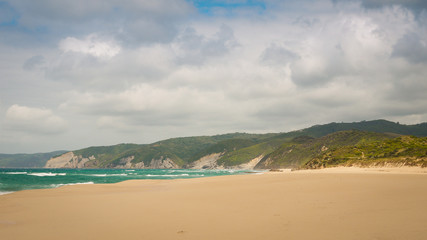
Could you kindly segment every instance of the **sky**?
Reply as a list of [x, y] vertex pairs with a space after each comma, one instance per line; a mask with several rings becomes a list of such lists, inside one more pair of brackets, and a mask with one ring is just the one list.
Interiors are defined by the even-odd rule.
[[263, 133], [292, 131], [318, 124], [383, 119], [408, 124], [427, 122], [427, 1], [421, 0], [210, 0], [90, 0], [59, 1], [55, 0], [0, 0], [0, 153], [29, 153], [79, 149], [91, 146], [110, 145], [121, 143], [149, 143], [173, 137], [212, 135], [235, 132]]

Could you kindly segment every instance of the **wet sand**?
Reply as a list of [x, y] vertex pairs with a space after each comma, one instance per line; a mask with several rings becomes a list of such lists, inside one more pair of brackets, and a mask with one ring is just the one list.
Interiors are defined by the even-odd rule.
[[305, 171], [270, 173], [259, 175], [246, 175], [177, 180], [151, 180], [129, 181], [116, 184], [102, 185], [84, 185], [66, 186], [54, 189], [23, 191], [0, 196], [0, 239], [198, 239], [390, 239], [427, 239], [427, 175], [423, 169], [407, 171], [392, 169], [377, 169], [377, 171], [352, 168], [314, 171]]

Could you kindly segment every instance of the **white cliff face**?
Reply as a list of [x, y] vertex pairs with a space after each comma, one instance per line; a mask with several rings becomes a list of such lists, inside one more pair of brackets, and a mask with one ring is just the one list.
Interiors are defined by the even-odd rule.
[[144, 162], [141, 161], [141, 162], [134, 164], [134, 167], [132, 168], [143, 169], [145, 168]]
[[123, 168], [144, 169], [167, 169], [178, 168], [180, 167], [171, 160], [171, 159], [162, 157], [159, 159], [152, 159], [150, 163], [146, 166], [143, 161], [137, 163], [133, 163], [131, 162], [134, 158], [134, 156], [129, 156], [131, 157], [124, 158], [120, 160], [119, 165], [115, 166], [115, 168]]
[[160, 159], [152, 159], [148, 168], [153, 169], [170, 169], [179, 168], [179, 166], [170, 159], [169, 158], [165, 158], [161, 157]]
[[190, 164], [189, 168], [194, 169], [223, 169], [223, 167], [222, 166], [218, 166], [217, 161], [223, 154], [224, 153], [214, 153], [203, 157], [196, 161]]
[[74, 156], [74, 153], [72, 152], [68, 152], [66, 153], [61, 155], [57, 157], [52, 158], [47, 161], [45, 165], [45, 168], [61, 168], [65, 166], [68, 162], [72, 160]]
[[84, 168], [86, 163], [91, 160], [95, 159], [94, 155], [88, 158], [84, 158], [81, 156], [77, 156], [72, 152], [68, 152], [66, 153], [61, 155], [57, 157], [52, 158], [46, 162], [45, 167], [46, 168]]
[[234, 169], [245, 169], [250, 170], [254, 169], [254, 168], [261, 160], [261, 159], [265, 156], [261, 155], [255, 158], [250, 160], [249, 162], [245, 163], [235, 166], [231, 167]]
[[131, 161], [136, 157], [132, 156], [127, 157], [123, 158], [119, 161], [119, 165], [115, 166], [115, 168], [124, 168], [122, 169], [132, 168], [133, 166], [132, 162]]
[[[131, 162], [136, 158], [132, 155], [121, 159], [116, 166], [110, 166], [114, 168], [127, 169], [135, 168], [133, 169], [173, 169], [180, 168], [172, 159], [168, 158], [161, 157], [158, 159], [152, 159], [149, 164], [144, 164], [143, 161], [136, 163]], [[87, 167], [86, 164], [88, 162], [95, 159], [94, 155], [88, 158], [83, 158], [81, 155], [77, 156], [72, 152], [68, 152], [57, 157], [51, 159], [46, 162], [45, 168], [83, 168]], [[193, 169], [224, 169], [224, 166], [218, 165], [217, 161], [222, 157], [224, 153], [215, 153], [205, 156], [194, 162], [189, 165], [188, 168]], [[246, 163], [230, 167], [236, 169], [253, 169], [259, 162], [264, 156], [259, 156], [259, 157], [252, 159]]]
[[131, 155], [133, 156], [126, 157], [121, 159], [119, 163], [119, 165], [115, 166], [115, 168], [128, 169], [132, 169], [130, 168], [137, 169], [142, 169], [146, 168], [144, 162], [132, 163], [132, 159], [133, 161], [135, 158], [135, 156]]
[[[215, 153], [213, 154], [207, 155], [194, 162], [189, 165], [189, 168], [194, 169], [224, 169], [224, 166], [220, 165], [218, 165], [217, 161], [222, 157], [224, 153]], [[248, 162], [238, 165], [229, 167], [229, 168], [236, 169], [245, 169], [249, 170], [254, 169], [254, 168], [261, 160], [261, 159], [265, 156], [261, 155], [257, 157], [248, 161]]]
[[[57, 157], [52, 158], [45, 163], [45, 168], [84, 168], [86, 163], [91, 160], [95, 159], [94, 155], [88, 158], [84, 158], [76, 155], [72, 152], [68, 152]], [[118, 165], [112, 167], [117, 168], [135, 168], [142, 169], [146, 168], [155, 169], [166, 169], [179, 168], [179, 166], [170, 159], [162, 157], [159, 159], [152, 159], [148, 166], [143, 163], [145, 162], [132, 163], [136, 156], [130, 156], [121, 159]]]

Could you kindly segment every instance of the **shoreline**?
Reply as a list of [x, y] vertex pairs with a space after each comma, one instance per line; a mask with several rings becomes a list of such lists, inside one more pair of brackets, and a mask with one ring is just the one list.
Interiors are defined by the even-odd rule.
[[31, 168], [18, 170], [14, 168], [0, 170], [0, 195], [24, 190], [39, 189], [46, 189], [55, 188], [66, 185], [114, 183], [135, 179], [143, 180], [144, 179], [166, 179], [193, 178], [235, 174], [245, 174], [258, 171], [247, 171], [239, 169], [200, 170], [198, 169], [48, 169], [44, 168], [30, 169]]
[[[244, 172], [244, 175], [274, 174], [279, 173], [363, 173], [404, 174], [427, 174], [427, 168], [423, 168], [418, 166], [411, 166], [389, 167], [360, 167], [356, 166], [346, 167], [338, 166], [340, 167], [333, 167], [317, 169], [300, 169], [296, 170], [292, 169], [250, 169]], [[11, 194], [17, 192], [32, 190], [54, 189], [59, 188], [66, 186], [79, 185], [94, 184], [96, 185], [105, 183], [82, 182], [84, 183], [77, 183], [57, 184], [61, 186], [50, 188], [46, 188], [28, 189], [13, 191], [8, 191], [0, 192], [0, 196], [5, 195]], [[152, 179], [155, 180], [176, 180], [174, 179]], [[132, 181], [136, 179], [133, 179], [121, 181], [123, 182]], [[140, 179], [138, 181], [151, 180], [149, 179]], [[208, 176], [208, 178], [213, 177], [219, 177], [217, 176]], [[109, 184], [116, 184], [121, 182], [115, 183], [106, 183]], [[39, 169], [38, 167], [33, 169]], [[185, 170], [184, 168], [179, 170]], [[228, 169], [231, 170], [236, 170], [234, 169]], [[201, 178], [206, 178], [204, 177], [198, 177]]]
[[163, 180], [133, 180], [112, 184], [73, 185], [50, 189], [27, 190], [0, 196], [0, 235], [6, 239], [116, 239], [120, 238], [139, 239], [373, 239], [427, 239], [426, 221], [427, 175], [396, 172], [371, 172], [349, 169], [344, 173], [341, 168], [327, 171], [321, 170], [278, 172], [185, 179]]
[[361, 173], [380, 173], [403, 174], [427, 174], [427, 168], [424, 168], [416, 166], [389, 167], [362, 167], [354, 166], [348, 167], [338, 166], [340, 167], [335, 167], [316, 169], [301, 169], [297, 170], [285, 169], [278, 169], [283, 172], [287, 172], [291, 171], [297, 173], [297, 172], [304, 173]]

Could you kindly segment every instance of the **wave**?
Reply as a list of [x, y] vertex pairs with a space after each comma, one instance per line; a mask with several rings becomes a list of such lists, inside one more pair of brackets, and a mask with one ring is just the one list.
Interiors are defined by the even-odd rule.
[[114, 176], [127, 176], [129, 175], [124, 173], [122, 174], [89, 174], [88, 176], [102, 177], [106, 177], [109, 176], [107, 177]]
[[25, 189], [54, 188], [66, 185], [84, 184], [103, 183], [113, 183], [125, 180], [138, 179], [183, 179], [225, 175], [245, 173], [243, 170], [236, 170], [224, 169], [220, 170], [200, 169], [196, 170], [182, 169], [105, 169], [70, 169], [66, 170], [46, 169], [12, 169], [8, 170], [1, 170], [0, 175], [0, 190], [1, 194], [6, 194], [10, 192], [19, 191]]
[[0, 191], [0, 195], [3, 195], [13, 193], [12, 191]]
[[30, 173], [26, 175], [37, 176], [41, 177], [50, 176], [64, 176], [67, 174], [65, 173], [54, 173], [48, 172], [50, 173]]
[[74, 183], [58, 184], [51, 184], [50, 186], [53, 188], [62, 187], [60, 186], [75, 185], [90, 184], [94, 184], [94, 182], [84, 182], [80, 183]]
[[88, 176], [102, 177], [104, 177], [108, 175], [106, 174], [91, 174]]
[[[144, 176], [151, 177], [176, 177], [187, 176], [191, 176], [188, 174], [172, 175], [157, 175], [147, 174]], [[204, 176], [202, 175], [190, 175], [193, 176]]]

